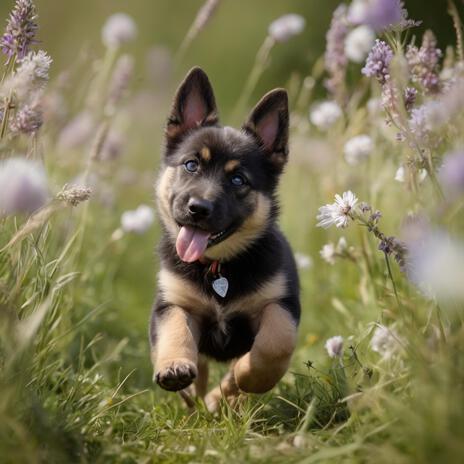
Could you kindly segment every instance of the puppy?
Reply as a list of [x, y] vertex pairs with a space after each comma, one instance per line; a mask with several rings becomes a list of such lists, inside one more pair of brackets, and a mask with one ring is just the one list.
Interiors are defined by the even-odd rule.
[[[288, 157], [288, 98], [285, 90], [277, 89], [265, 94], [240, 130], [220, 125], [213, 91], [207, 76], [199, 67], [190, 71], [177, 91], [167, 123], [164, 157], [156, 188], [157, 204], [163, 232], [159, 248], [161, 265], [158, 279], [158, 293], [150, 321], [151, 356], [155, 371], [154, 379], [163, 389], [181, 392], [195, 382], [196, 394], [204, 398], [209, 411], [217, 410], [221, 396], [231, 400], [241, 392], [262, 393], [272, 389], [287, 371], [296, 340], [300, 311], [298, 275], [290, 246], [276, 224], [279, 209], [276, 197], [278, 182]], [[206, 395], [208, 358], [223, 362], [231, 361], [231, 369], [218, 386]]]

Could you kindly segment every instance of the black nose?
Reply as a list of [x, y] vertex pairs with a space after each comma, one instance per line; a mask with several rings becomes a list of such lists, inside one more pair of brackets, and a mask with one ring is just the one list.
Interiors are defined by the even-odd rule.
[[213, 203], [207, 200], [195, 198], [191, 198], [188, 203], [189, 211], [193, 219], [204, 219], [208, 218], [211, 214], [213, 209]]

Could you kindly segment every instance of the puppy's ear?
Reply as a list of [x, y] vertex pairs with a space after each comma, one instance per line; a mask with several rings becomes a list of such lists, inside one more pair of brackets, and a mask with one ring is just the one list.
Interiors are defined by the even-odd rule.
[[166, 135], [168, 143], [168, 147], [176, 145], [188, 131], [197, 127], [214, 125], [218, 123], [218, 117], [215, 99], [211, 85], [205, 72], [197, 66], [189, 72], [177, 91], [166, 127]]
[[288, 136], [289, 130], [288, 99], [287, 92], [283, 89], [275, 89], [265, 95], [252, 111], [247, 121], [243, 127], [244, 130], [252, 134], [256, 137], [262, 148], [268, 155], [270, 161], [277, 171], [281, 172], [288, 158]]

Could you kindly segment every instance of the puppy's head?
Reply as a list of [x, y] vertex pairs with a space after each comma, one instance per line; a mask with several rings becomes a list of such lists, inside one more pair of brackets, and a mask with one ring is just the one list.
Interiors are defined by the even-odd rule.
[[193, 68], [177, 91], [166, 129], [165, 165], [158, 182], [157, 193], [160, 216], [171, 239], [175, 242], [178, 255], [184, 262], [193, 262], [201, 258], [227, 260], [244, 250], [269, 227], [277, 210], [274, 194], [288, 154], [288, 101], [286, 91], [279, 88], [266, 94], [253, 110], [241, 130], [220, 126], [213, 91], [207, 76], [200, 68]]

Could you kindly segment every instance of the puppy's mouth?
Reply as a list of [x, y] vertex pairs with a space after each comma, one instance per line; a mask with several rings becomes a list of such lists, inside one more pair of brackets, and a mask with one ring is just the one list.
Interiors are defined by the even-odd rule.
[[231, 226], [219, 232], [212, 234], [211, 232], [189, 225], [185, 225], [177, 224], [180, 228], [176, 241], [176, 250], [182, 261], [190, 263], [194, 262], [201, 258], [208, 247], [216, 245], [230, 236], [234, 232], [235, 227]]

